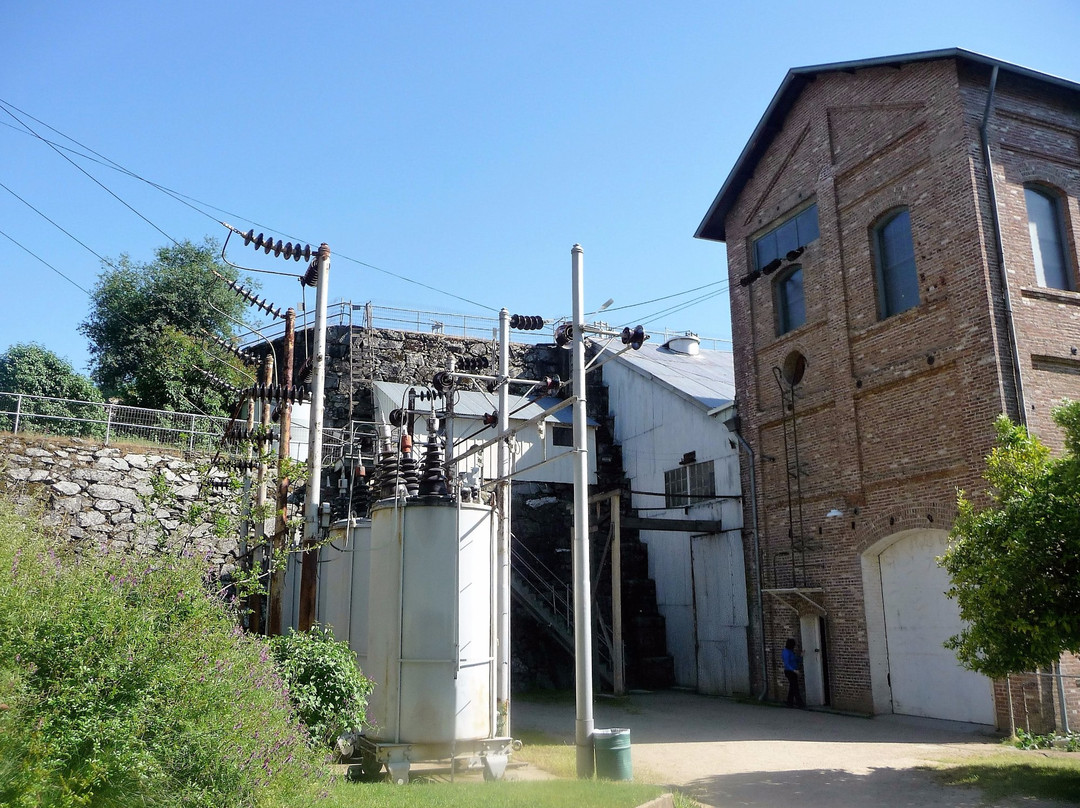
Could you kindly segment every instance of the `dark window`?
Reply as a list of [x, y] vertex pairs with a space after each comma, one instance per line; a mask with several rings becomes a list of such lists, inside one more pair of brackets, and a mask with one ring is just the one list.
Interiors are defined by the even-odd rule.
[[802, 269], [799, 265], [784, 272], [775, 282], [775, 300], [777, 312], [777, 335], [782, 335], [803, 325], [806, 319]]
[[788, 252], [807, 245], [819, 237], [818, 217], [816, 204], [812, 204], [762, 235], [754, 242], [755, 268], [759, 270], [776, 258], [784, 258]]
[[905, 208], [893, 214], [879, 224], [874, 231], [874, 236], [877, 267], [879, 319], [883, 319], [918, 305], [919, 301], [919, 292], [909, 210]]
[[684, 466], [665, 472], [665, 507], [671, 508], [684, 507], [701, 502], [715, 497], [715, 483], [713, 461], [705, 461]]
[[552, 445], [555, 446], [569, 447], [573, 446], [573, 428], [569, 426], [556, 425], [552, 427]]
[[1065, 255], [1062, 220], [1058, 198], [1044, 189], [1028, 186], [1025, 190], [1029, 229], [1038, 286], [1067, 290], [1074, 289], [1071, 274]]

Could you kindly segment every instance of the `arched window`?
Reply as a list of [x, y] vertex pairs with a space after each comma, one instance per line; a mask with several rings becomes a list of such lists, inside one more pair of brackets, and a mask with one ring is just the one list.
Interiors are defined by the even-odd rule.
[[774, 283], [774, 298], [777, 315], [777, 334], [782, 335], [803, 325], [806, 321], [806, 317], [802, 270], [801, 266], [792, 266], [783, 272]]
[[1058, 197], [1044, 188], [1033, 186], [1025, 186], [1025, 199], [1028, 215], [1028, 225], [1038, 286], [1067, 290], [1074, 290], [1071, 268], [1068, 264], [1065, 253], [1061, 211]]
[[919, 305], [919, 291], [909, 209], [905, 208], [893, 213], [878, 223], [873, 232], [878, 290], [878, 310], [880, 320]]

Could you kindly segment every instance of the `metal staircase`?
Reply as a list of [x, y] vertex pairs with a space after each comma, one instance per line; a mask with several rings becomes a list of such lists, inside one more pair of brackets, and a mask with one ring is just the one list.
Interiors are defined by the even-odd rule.
[[[573, 591], [571, 584], [564, 581], [527, 548], [519, 542], [513, 541], [511, 545], [511, 590], [516, 601], [527, 609], [539, 624], [547, 628], [550, 635], [572, 655], [575, 653], [574, 630]], [[610, 687], [614, 683], [612, 659], [608, 642], [596, 642], [594, 646], [595, 655], [593, 667], [594, 674]], [[610, 636], [610, 630], [605, 635], [603, 622], [594, 609], [594, 619], [601, 620], [601, 637]]]

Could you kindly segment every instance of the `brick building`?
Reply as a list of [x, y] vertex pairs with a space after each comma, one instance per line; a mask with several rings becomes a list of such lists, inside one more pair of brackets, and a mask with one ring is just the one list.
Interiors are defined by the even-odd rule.
[[[1050, 420], [1050, 407], [1063, 397], [1080, 398], [1080, 278], [1077, 273], [1080, 220], [1080, 85], [966, 51], [953, 49], [790, 70], [695, 234], [727, 244], [740, 430], [755, 452], [756, 502], [747, 501], [746, 525], [757, 517], [759, 552], [747, 541], [753, 687], [777, 698], [783, 681], [778, 653], [787, 636], [803, 638], [807, 701], [865, 713], [906, 713], [1009, 727], [1007, 686], [964, 670], [940, 643], [960, 627], [956, 604], [944, 596], [948, 576], [936, 565], [956, 512], [956, 489], [980, 496], [985, 456], [994, 443], [993, 418], [1004, 412], [1056, 447], [1062, 438]], [[1048, 677], [1025, 682], [1024, 709], [1052, 722], [1055, 708]], [[1069, 717], [1077, 724], [1074, 688]], [[752, 468], [745, 464], [744, 491]]]

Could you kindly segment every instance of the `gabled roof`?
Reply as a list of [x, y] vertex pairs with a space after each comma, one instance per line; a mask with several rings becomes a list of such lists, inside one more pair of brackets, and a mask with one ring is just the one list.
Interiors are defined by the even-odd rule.
[[[689, 401], [707, 412], [733, 403], [735, 396], [733, 353], [725, 351], [701, 350], [697, 355], [690, 355], [670, 350], [664, 346], [645, 343], [638, 351], [626, 351], [613, 360], [652, 380], [658, 385]], [[613, 346], [604, 349], [610, 353], [615, 353], [617, 349]]]
[[951, 59], [998, 68], [1003, 71], [1080, 93], [1080, 84], [959, 48], [946, 49], [794, 68], [790, 69], [695, 233], [696, 238], [726, 242], [725, 220], [740, 193], [773, 140], [782, 129], [785, 119], [804, 88], [820, 74], [834, 72], [846, 72], [880, 66], [897, 67], [911, 63]]

